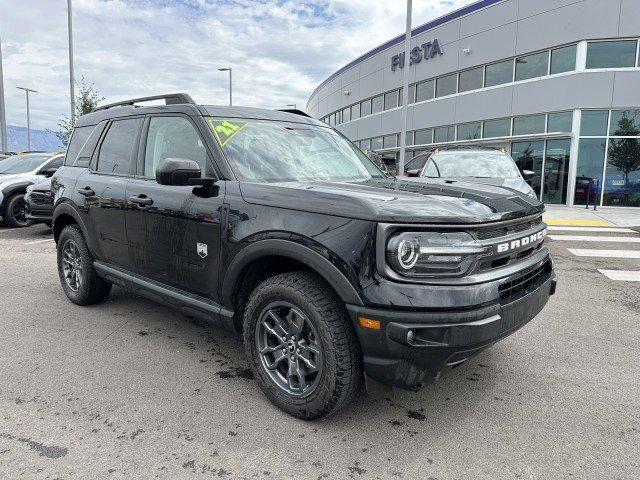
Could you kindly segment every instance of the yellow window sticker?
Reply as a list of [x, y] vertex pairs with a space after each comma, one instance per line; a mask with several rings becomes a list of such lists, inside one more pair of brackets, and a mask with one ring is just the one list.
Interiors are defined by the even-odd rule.
[[226, 120], [220, 120], [212, 119], [208, 122], [220, 146], [223, 147], [238, 133], [247, 126], [251, 122], [241, 122]]

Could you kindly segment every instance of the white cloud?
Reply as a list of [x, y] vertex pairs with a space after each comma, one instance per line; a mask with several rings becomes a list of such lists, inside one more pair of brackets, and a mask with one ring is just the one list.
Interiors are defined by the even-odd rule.
[[[83, 76], [109, 101], [154, 94], [181, 91], [189, 92], [199, 103], [224, 104], [228, 101], [227, 74], [216, 70], [221, 66], [233, 66], [234, 104], [278, 108], [294, 103], [303, 108], [315, 87], [330, 74], [362, 53], [403, 32], [405, 19], [405, 0], [278, 0], [185, 0], [181, 1], [107, 0], [74, 0], [74, 33], [76, 78]], [[0, 0], [2, 46], [8, 123], [25, 125], [24, 94], [14, 87], [22, 85], [38, 90], [31, 100], [32, 124], [34, 128], [55, 128], [59, 117], [69, 111], [66, 4], [65, 0]], [[419, 0], [414, 2], [414, 25], [418, 25], [468, 3], [472, 0]]]

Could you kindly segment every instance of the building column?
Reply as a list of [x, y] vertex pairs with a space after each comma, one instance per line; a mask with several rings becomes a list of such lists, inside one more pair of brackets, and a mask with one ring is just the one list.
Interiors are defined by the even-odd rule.
[[573, 117], [571, 141], [568, 178], [567, 191], [567, 206], [574, 206], [575, 187], [576, 183], [577, 167], [579, 148], [579, 144], [581, 120], [581, 110], [576, 108], [573, 112]]

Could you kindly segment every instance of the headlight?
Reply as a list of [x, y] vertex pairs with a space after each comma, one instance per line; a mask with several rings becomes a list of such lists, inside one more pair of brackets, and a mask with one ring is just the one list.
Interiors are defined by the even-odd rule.
[[398, 274], [409, 277], [439, 277], [443, 276], [452, 277], [461, 276], [467, 273], [481, 255], [485, 252], [485, 248], [466, 232], [406, 232], [397, 234], [389, 239], [386, 250], [387, 262]]
[[29, 185], [28, 187], [27, 185], [26, 192], [27, 194], [31, 193], [34, 187], [34, 185]]

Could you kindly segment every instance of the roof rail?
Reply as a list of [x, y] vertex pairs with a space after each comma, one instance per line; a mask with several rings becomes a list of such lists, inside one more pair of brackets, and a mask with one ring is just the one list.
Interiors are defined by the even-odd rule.
[[310, 118], [314, 118], [310, 116], [310, 115], [303, 111], [298, 109], [279, 109], [278, 111], [302, 116]]
[[93, 111], [105, 110], [111, 108], [121, 106], [135, 106], [135, 104], [155, 100], [165, 100], [165, 105], [186, 104], [196, 104], [194, 100], [186, 93], [176, 93], [172, 94], [158, 95], [131, 99], [96, 107]]

